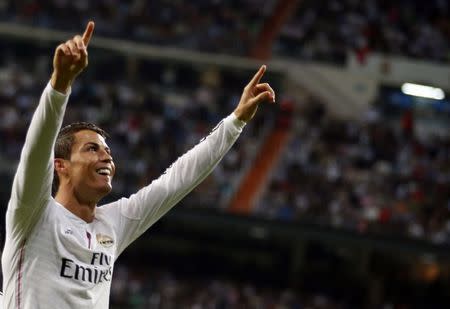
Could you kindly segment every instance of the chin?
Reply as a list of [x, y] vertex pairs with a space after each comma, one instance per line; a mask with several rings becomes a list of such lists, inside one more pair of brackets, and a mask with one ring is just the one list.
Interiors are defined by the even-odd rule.
[[102, 187], [98, 189], [98, 191], [102, 196], [103, 197], [104, 197], [109, 194], [112, 190], [112, 186], [110, 185], [105, 185], [107, 186], [102, 186]]
[[112, 187], [113, 186], [109, 185], [104, 188], [104, 189], [106, 193], [107, 194], [108, 194], [112, 191]]

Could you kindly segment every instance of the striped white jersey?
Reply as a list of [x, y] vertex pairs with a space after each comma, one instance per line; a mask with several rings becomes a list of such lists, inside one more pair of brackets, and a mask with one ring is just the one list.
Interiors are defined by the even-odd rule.
[[232, 114], [219, 123], [211, 133], [192, 149], [182, 156], [161, 176], [150, 184], [131, 196], [97, 208], [94, 222], [87, 223], [76, 216], [54, 200], [51, 196], [51, 189], [53, 176], [53, 149], [57, 134], [61, 126], [68, 97], [52, 89], [49, 83], [44, 91], [29, 127], [15, 177], [6, 215], [6, 240], [2, 258], [4, 297], [4, 308], [62, 309], [69, 308], [108, 308], [110, 289], [114, 263], [123, 250], [205, 178], [213, 169], [237, 139], [245, 124]]

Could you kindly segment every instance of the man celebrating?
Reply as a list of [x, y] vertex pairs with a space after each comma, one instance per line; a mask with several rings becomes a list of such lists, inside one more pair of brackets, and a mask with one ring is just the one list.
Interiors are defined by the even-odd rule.
[[[174, 162], [163, 175], [128, 198], [124, 198], [98, 208], [97, 203], [111, 191], [111, 182], [115, 172], [115, 165], [103, 130], [90, 123], [75, 123], [64, 128], [59, 132], [73, 81], [88, 65], [87, 49], [94, 29], [94, 22], [89, 22], [84, 33], [58, 46], [55, 52], [51, 79], [43, 93], [28, 130], [14, 181], [6, 215], [6, 239], [2, 260], [4, 279], [4, 308], [58, 308], [108, 308], [110, 289], [114, 263], [123, 250], [194, 188], [211, 172], [237, 139], [247, 121], [252, 119], [260, 102], [275, 102], [275, 95], [269, 84], [259, 82], [265, 71], [265, 66], [261, 67], [246, 87], [234, 112], [220, 122], [211, 133], [193, 148]], [[52, 195], [52, 182], [54, 187], [54, 199]]]

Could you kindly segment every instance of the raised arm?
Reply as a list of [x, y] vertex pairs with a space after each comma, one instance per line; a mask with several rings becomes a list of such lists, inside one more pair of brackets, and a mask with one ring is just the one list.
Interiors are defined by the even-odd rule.
[[7, 226], [15, 231], [24, 233], [31, 228], [38, 219], [51, 195], [51, 188], [53, 177], [53, 149], [57, 135], [61, 126], [72, 83], [76, 77], [87, 65], [87, 48], [95, 25], [91, 21], [87, 26], [83, 36], [76, 36], [56, 48], [53, 61], [53, 73], [50, 82], [45, 89], [41, 97], [28, 129], [25, 142], [22, 150], [18, 167], [14, 178], [10, 201], [7, 212]]
[[245, 88], [235, 111], [218, 124], [209, 135], [193, 148], [182, 156], [178, 158], [172, 166], [167, 169], [165, 173], [149, 185], [127, 199], [118, 200], [118, 207], [114, 204], [104, 206], [106, 211], [120, 211], [121, 223], [117, 228], [122, 235], [121, 247], [118, 247], [119, 253], [129, 244], [169, 210], [202, 181], [207, 177], [232, 146], [239, 136], [244, 126], [254, 115], [259, 104], [266, 101], [275, 102], [275, 94], [268, 84], [259, 82], [265, 71], [266, 67], [262, 66]]

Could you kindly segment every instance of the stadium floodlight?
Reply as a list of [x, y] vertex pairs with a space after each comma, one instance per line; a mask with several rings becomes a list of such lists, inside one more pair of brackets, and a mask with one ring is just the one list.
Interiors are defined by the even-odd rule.
[[404, 83], [401, 88], [402, 92], [405, 94], [420, 97], [428, 98], [437, 100], [441, 100], [445, 98], [445, 94], [443, 90], [442, 89], [424, 85], [409, 83]]

